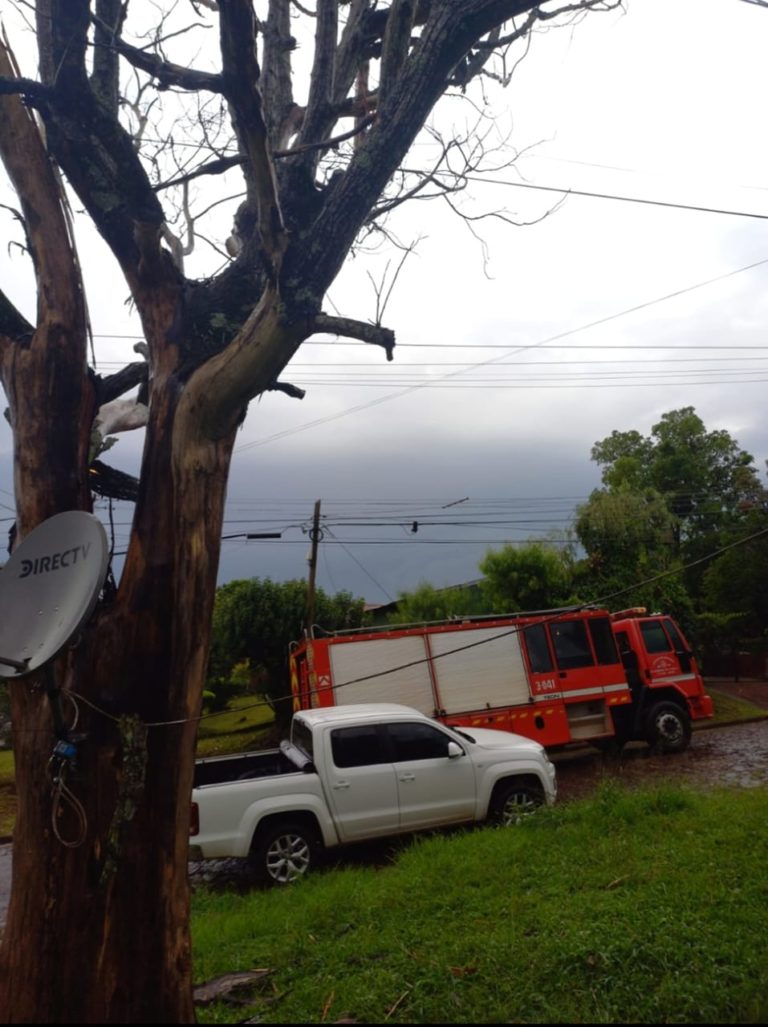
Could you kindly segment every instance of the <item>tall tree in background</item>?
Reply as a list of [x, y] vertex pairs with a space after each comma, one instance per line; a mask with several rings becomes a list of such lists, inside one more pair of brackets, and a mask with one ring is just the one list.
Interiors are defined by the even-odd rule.
[[615, 431], [592, 448], [592, 459], [602, 467], [602, 479], [608, 491], [622, 489], [639, 493], [650, 488], [661, 496], [676, 522], [674, 533], [676, 545], [721, 529], [750, 506], [760, 501], [763, 491], [752, 457], [724, 430], [708, 431], [692, 406], [665, 413], [647, 438], [633, 430], [624, 432]]
[[[193, 1019], [187, 873], [188, 822], [196, 727], [206, 669], [226, 485], [235, 433], [252, 399], [270, 388], [299, 394], [278, 376], [303, 341], [318, 332], [342, 334], [381, 346], [390, 357], [395, 338], [389, 329], [324, 313], [323, 300], [355, 242], [404, 200], [465, 185], [483, 152], [445, 139], [433, 166], [419, 171], [416, 157], [400, 168], [434, 107], [447, 91], [461, 94], [482, 78], [487, 88], [509, 81], [508, 50], [541, 21], [617, 6], [618, 0], [576, 0], [562, 4], [521, 0], [318, 0], [313, 11], [287, 0], [196, 0], [187, 5], [133, 4], [116, 0], [18, 0], [19, 19], [32, 15], [39, 53], [39, 77], [22, 77], [8, 49], [0, 43], [0, 157], [16, 194], [37, 284], [37, 312], [30, 323], [9, 294], [0, 292], [0, 373], [13, 429], [17, 538], [60, 510], [91, 509], [92, 430], [110, 422], [105, 410], [141, 381], [133, 416], [146, 420], [145, 445], [127, 556], [117, 589], [105, 595], [79, 645], [55, 661], [55, 684], [80, 698], [78, 777], [72, 786], [82, 807], [84, 834], [74, 840], [72, 824], [56, 817], [55, 790], [47, 769], [53, 741], [50, 716], [39, 682], [12, 683], [18, 804], [12, 892], [0, 957], [0, 1017], [27, 1022], [187, 1022]], [[63, 182], [70, 188], [120, 266], [143, 327], [148, 362], [103, 379], [88, 368], [85, 288], [73, 241]], [[182, 263], [192, 235], [170, 230], [178, 215], [190, 214], [189, 186], [225, 173], [239, 175], [243, 194], [227, 248], [232, 260], [200, 281], [186, 278]], [[295, 97], [292, 61], [298, 36], [314, 39], [307, 89]], [[165, 117], [184, 127], [187, 160], [169, 172], [176, 151], [162, 125], [162, 98], [175, 100]], [[469, 153], [470, 166], [451, 173], [453, 157]], [[198, 43], [194, 33], [206, 24], [215, 30]], [[204, 57], [212, 37], [219, 43], [210, 62]]]
[[[753, 531], [753, 518], [765, 507], [768, 494], [761, 484], [752, 457], [724, 430], [709, 431], [691, 406], [665, 413], [646, 438], [636, 431], [616, 431], [592, 447], [592, 459], [602, 466], [603, 489], [596, 490], [578, 512], [576, 532], [588, 555], [590, 587], [606, 593], [705, 558], [721, 546]], [[691, 567], [681, 578], [669, 578], [625, 594], [627, 603], [660, 607], [672, 613], [687, 627], [691, 624], [692, 604], [700, 600], [704, 563]]]
[[[271, 701], [278, 725], [287, 725], [292, 713], [288, 659], [289, 645], [301, 639], [306, 620], [307, 589], [306, 582], [298, 580], [277, 583], [267, 578], [229, 581], [217, 589], [214, 607], [210, 665], [210, 677], [224, 677], [230, 675], [234, 666], [244, 660], [248, 661], [250, 672], [259, 682], [259, 691]], [[362, 626], [364, 612], [364, 599], [354, 599], [349, 592], [340, 592], [330, 595], [317, 588], [315, 596], [315, 621], [326, 631], [352, 629]]]
[[521, 546], [506, 545], [497, 550], [489, 550], [478, 566], [484, 576], [483, 589], [488, 601], [489, 608], [495, 612], [506, 613], [556, 608], [573, 602], [572, 585], [572, 564], [570, 550], [540, 543], [527, 543]]
[[679, 568], [681, 564], [676, 543], [677, 521], [661, 494], [652, 489], [635, 491], [623, 484], [611, 490], [595, 490], [588, 501], [578, 508], [575, 526], [576, 534], [586, 553], [585, 558], [577, 563], [574, 572], [574, 585], [583, 601], [598, 601], [614, 609], [631, 606], [643, 606], [672, 614], [688, 628], [692, 622], [691, 600], [678, 575], [658, 576]]
[[455, 617], [478, 615], [492, 612], [482, 582], [472, 582], [452, 587], [438, 588], [427, 582], [421, 582], [414, 590], [399, 592], [396, 608], [387, 615], [386, 619], [389, 624], [408, 624], [449, 619]]

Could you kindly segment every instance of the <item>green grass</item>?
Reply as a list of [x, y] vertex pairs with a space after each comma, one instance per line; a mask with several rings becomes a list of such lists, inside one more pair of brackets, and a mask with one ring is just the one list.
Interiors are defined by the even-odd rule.
[[719, 692], [713, 686], [707, 689], [713, 700], [714, 710], [714, 716], [711, 720], [694, 722], [694, 728], [699, 728], [708, 725], [718, 725], [736, 723], [764, 718], [768, 718], [768, 710], [757, 706], [750, 702]]
[[16, 806], [14, 757], [12, 750], [2, 750], [0, 754], [0, 838], [11, 837], [15, 821]]
[[328, 869], [286, 889], [218, 892], [204, 888], [193, 895], [194, 976], [199, 983], [225, 973], [259, 967], [271, 969], [250, 1003], [236, 1009], [224, 1002], [197, 1010], [201, 1022], [222, 1023], [254, 1016], [269, 1023], [316, 1023], [346, 1018], [371, 1023], [756, 1023], [768, 1018], [768, 963], [764, 943], [768, 879], [765, 873], [768, 790], [701, 793], [670, 787], [629, 791], [607, 784], [590, 799], [547, 809], [516, 829], [481, 829], [422, 838], [392, 854], [390, 865]]
[[231, 700], [226, 711], [209, 716], [201, 720], [198, 732], [197, 754], [202, 757], [246, 750], [259, 747], [265, 733], [272, 728], [274, 721], [273, 710], [258, 696], [240, 696]]

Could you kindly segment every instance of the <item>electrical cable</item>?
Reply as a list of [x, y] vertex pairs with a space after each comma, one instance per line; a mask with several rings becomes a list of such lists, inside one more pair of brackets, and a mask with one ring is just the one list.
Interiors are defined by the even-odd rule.
[[326, 532], [336, 543], [340, 545], [345, 552], [390, 601], [394, 601], [390, 594], [373, 576], [357, 558], [352, 554], [344, 543], [336, 537], [328, 525], [324, 521], [323, 527]]
[[[603, 607], [611, 600], [658, 581], [681, 573], [734, 549], [768, 535], [767, 527], [715, 550], [686, 564], [673, 568], [587, 602], [564, 608], [550, 618], [542, 617], [539, 623], [550, 623], [580, 610]], [[391, 674], [444, 656], [450, 655], [518, 633], [521, 629], [517, 627], [506, 632], [496, 634], [490, 639], [483, 639], [446, 652], [426, 657], [333, 686], [333, 690]], [[228, 714], [228, 710], [199, 715], [198, 717], [148, 723], [144, 727], [151, 728], [175, 726], [204, 720]], [[240, 707], [239, 712], [252, 709], [270, 707], [282, 702], [293, 701], [294, 697], [292, 693]], [[113, 721], [120, 720], [76, 692], [70, 692], [95, 711]], [[490, 615], [484, 619], [502, 619], [508, 615]]]
[[483, 178], [484, 183], [520, 188], [538, 191], [553, 192], [566, 196], [572, 195], [667, 208], [767, 220], [768, 214], [690, 204], [668, 201], [657, 200], [572, 188], [565, 188], [541, 185], [526, 182], [504, 181]]
[[[708, 286], [728, 279], [734, 276], [768, 264], [768, 257], [747, 265], [641, 303], [549, 337], [537, 343], [510, 348], [506, 353], [507, 357], [538, 348], [544, 345], [608, 323], [658, 304]], [[379, 405], [412, 393], [424, 387], [423, 385], [415, 385], [399, 391], [353, 407], [274, 434], [263, 439], [259, 439], [235, 448], [234, 452], [239, 453], [277, 441], [306, 430], [326, 424], [341, 418]], [[496, 357], [467, 366], [466, 371], [494, 364], [504, 358]], [[461, 369], [442, 376], [442, 380], [447, 380], [465, 372]]]
[[[603, 607], [611, 600], [670, 576], [679, 574], [729, 550], [768, 534], [768, 528], [764, 528], [748, 537], [722, 547], [714, 552], [680, 567], [665, 571], [624, 588], [597, 598], [587, 603], [577, 604], [563, 609], [549, 617], [538, 618], [536, 623], [548, 624], [561, 620], [570, 614], [586, 609]], [[354, 684], [358, 684], [445, 657], [452, 655], [520, 633], [524, 628], [516, 627], [507, 631], [496, 633], [491, 639], [482, 639], [456, 648], [408, 662], [386, 670], [363, 676], [331, 686], [332, 691]], [[487, 616], [483, 620], [503, 619], [505, 614]]]
[[[87, 835], [87, 816], [83, 805], [66, 783], [66, 776], [69, 771], [69, 762], [65, 759], [55, 755], [48, 761], [54, 787], [51, 814], [51, 822], [53, 834], [62, 845], [67, 848], [76, 848], [82, 845]], [[64, 815], [64, 811], [68, 806], [76, 818], [76, 834], [71, 838], [64, 837], [61, 830], [60, 821]]]

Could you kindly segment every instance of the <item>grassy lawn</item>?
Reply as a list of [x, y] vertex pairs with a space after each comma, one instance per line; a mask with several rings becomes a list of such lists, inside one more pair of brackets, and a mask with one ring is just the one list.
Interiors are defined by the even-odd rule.
[[715, 687], [710, 686], [708, 690], [713, 699], [714, 709], [714, 716], [712, 720], [693, 722], [694, 729], [741, 722], [768, 717], [768, 710], [759, 707], [750, 702], [717, 691]]
[[263, 736], [273, 725], [274, 715], [270, 706], [259, 696], [240, 696], [230, 701], [226, 711], [207, 716], [201, 720], [198, 732], [197, 754], [201, 757], [247, 750], [260, 747]]
[[0, 751], [0, 838], [12, 836], [16, 808], [14, 759], [12, 750]]
[[768, 790], [761, 788], [700, 793], [671, 786], [629, 791], [609, 783], [588, 799], [543, 810], [515, 829], [483, 828], [424, 837], [393, 849], [377, 866], [342, 863], [286, 888], [218, 891], [204, 886], [193, 894], [194, 975], [198, 984], [235, 971], [261, 968], [267, 972], [241, 1005], [221, 1001], [198, 1009], [199, 1022], [356, 1023], [765, 1023], [768, 1016], [768, 966], [764, 943], [768, 880], [765, 873]]

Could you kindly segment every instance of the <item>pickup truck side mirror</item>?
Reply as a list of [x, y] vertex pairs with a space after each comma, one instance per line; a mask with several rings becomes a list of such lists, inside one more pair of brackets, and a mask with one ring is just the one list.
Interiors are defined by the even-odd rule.
[[449, 759], [454, 759], [464, 755], [464, 751], [459, 744], [451, 740], [448, 742], [447, 755]]

